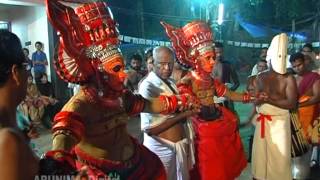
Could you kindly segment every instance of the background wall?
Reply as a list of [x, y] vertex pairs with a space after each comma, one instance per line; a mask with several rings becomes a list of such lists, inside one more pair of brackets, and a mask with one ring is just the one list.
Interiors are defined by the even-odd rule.
[[[43, 6], [23, 6], [11, 5], [9, 6], [3, 6], [0, 10], [0, 21], [7, 21], [11, 23], [11, 28], [12, 32], [16, 34], [20, 39], [23, 47], [29, 48], [30, 54], [31, 59], [31, 55], [35, 50], [34, 44], [38, 41], [42, 42], [44, 45], [44, 52], [46, 53], [49, 64], [47, 71], [50, 80], [51, 78], [50, 57], [52, 52], [49, 50], [48, 21], [46, 14], [45, 7]], [[31, 45], [25, 46], [25, 42], [31, 42]]]

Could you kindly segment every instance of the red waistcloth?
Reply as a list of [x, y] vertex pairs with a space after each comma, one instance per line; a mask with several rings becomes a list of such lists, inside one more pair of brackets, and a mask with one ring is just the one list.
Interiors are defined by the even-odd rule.
[[267, 115], [260, 113], [259, 114], [259, 115], [257, 119], [257, 122], [261, 122], [261, 138], [264, 138], [265, 136], [265, 122], [266, 120], [271, 121], [272, 121], [271, 115]]
[[[117, 179], [120, 174], [120, 179], [133, 180], [139, 179], [140, 180], [166, 180], [166, 173], [163, 165], [159, 158], [153, 153], [145, 147], [132, 138], [134, 143], [136, 147], [135, 149], [135, 153], [132, 158], [128, 162], [124, 163], [119, 161], [112, 161], [104, 159], [97, 159], [84, 152], [80, 149], [76, 147], [75, 150], [75, 154], [80, 158], [76, 162], [77, 169], [81, 169], [84, 166], [88, 166], [88, 174], [91, 180], [97, 180], [100, 178], [109, 178], [113, 179], [113, 178]], [[128, 166], [128, 164], [132, 164], [132, 166]]]
[[246, 167], [247, 163], [246, 157], [244, 151], [240, 137], [239, 133], [237, 130], [237, 119], [235, 115], [230, 111], [223, 107], [221, 108], [222, 116], [218, 119], [214, 121], [203, 121], [198, 118], [193, 118], [193, 123], [194, 129], [196, 136], [195, 142], [196, 152], [196, 164], [194, 168], [191, 173], [191, 179], [198, 180], [233, 180], [241, 174], [242, 170]]

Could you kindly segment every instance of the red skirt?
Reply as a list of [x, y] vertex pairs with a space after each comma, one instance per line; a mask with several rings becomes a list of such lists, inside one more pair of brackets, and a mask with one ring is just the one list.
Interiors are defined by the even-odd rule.
[[104, 159], [97, 159], [84, 152], [80, 149], [76, 147], [74, 151], [78, 159], [76, 162], [77, 169], [81, 169], [84, 165], [88, 167], [88, 174], [91, 180], [106, 179], [118, 179], [137, 180], [135, 179], [144, 180], [166, 180], [166, 173], [163, 165], [160, 159], [153, 153], [135, 140], [132, 140], [136, 147], [135, 149], [136, 151], [132, 158], [125, 162], [116, 161], [112, 161]]
[[191, 173], [191, 179], [212, 180], [233, 180], [241, 174], [242, 170], [246, 167], [247, 163], [246, 157], [237, 127], [237, 119], [235, 115], [230, 111], [223, 107], [222, 108], [222, 116], [218, 119], [214, 121], [203, 121], [197, 117], [193, 118], [193, 123], [194, 129], [196, 136], [195, 140], [196, 156], [196, 164], [194, 168]]

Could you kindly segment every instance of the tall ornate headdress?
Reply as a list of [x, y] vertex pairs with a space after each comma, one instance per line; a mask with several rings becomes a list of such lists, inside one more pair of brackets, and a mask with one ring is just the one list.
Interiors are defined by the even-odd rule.
[[94, 76], [101, 63], [118, 56], [121, 54], [118, 48], [119, 43], [117, 25], [113, 18], [112, 14], [106, 3], [102, 2], [90, 2], [83, 4], [81, 4], [75, 8], [65, 5], [73, 0], [64, 1], [52, 0], [46, 0], [47, 14], [49, 19], [58, 32], [60, 43], [58, 49], [58, 57], [55, 63], [56, 70], [59, 76], [65, 81], [79, 84], [88, 81], [90, 76]]
[[166, 33], [171, 41], [177, 56], [178, 62], [185, 67], [193, 67], [194, 69], [196, 63], [196, 59], [198, 55], [203, 53], [208, 50], [213, 51], [213, 34], [209, 25], [202, 21], [194, 21], [187, 24], [181, 28], [176, 28], [164, 22], [161, 22], [166, 31]]

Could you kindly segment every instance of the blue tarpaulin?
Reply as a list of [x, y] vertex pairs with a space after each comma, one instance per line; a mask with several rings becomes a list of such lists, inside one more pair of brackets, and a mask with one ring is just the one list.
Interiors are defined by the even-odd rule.
[[259, 25], [254, 24], [246, 22], [240, 15], [241, 14], [236, 14], [235, 16], [235, 20], [239, 23], [241, 27], [245, 29], [253, 38], [258, 38], [269, 37], [279, 33], [284, 32], [288, 34], [288, 36], [293, 36], [297, 39], [303, 41], [306, 39], [305, 33], [297, 32], [294, 33], [290, 32], [286, 32], [282, 30], [265, 26]]

